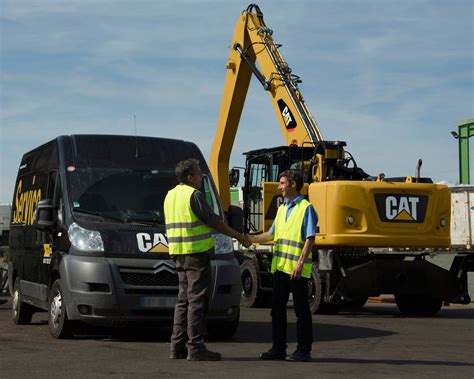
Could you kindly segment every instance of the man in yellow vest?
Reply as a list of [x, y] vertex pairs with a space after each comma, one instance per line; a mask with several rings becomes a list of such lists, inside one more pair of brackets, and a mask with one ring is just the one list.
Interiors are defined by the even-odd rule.
[[[312, 317], [309, 305], [308, 290], [308, 280], [311, 276], [312, 258], [312, 250], [316, 236], [317, 215], [311, 204], [299, 193], [303, 185], [303, 177], [298, 171], [286, 170], [279, 175], [279, 188], [285, 201], [279, 208], [271, 229], [263, 234], [250, 236], [251, 241], [259, 243], [274, 240], [273, 255], [271, 271], [273, 276], [272, 311], [271, 309], [273, 345], [269, 351], [261, 353], [259, 357], [265, 360], [311, 361], [312, 333]], [[286, 355], [287, 305], [290, 291], [292, 292], [294, 308], [297, 318], [297, 349], [290, 355]]]
[[179, 184], [173, 189], [168, 192], [164, 202], [164, 208], [169, 249], [169, 253], [175, 262], [179, 280], [179, 290], [177, 303], [175, 308], [173, 332], [171, 338], [170, 359], [186, 359], [192, 361], [216, 361], [221, 359], [221, 354], [207, 349], [204, 343], [206, 314], [209, 300], [209, 290], [211, 282], [211, 275], [210, 258], [214, 251], [214, 244], [211, 232], [214, 229], [221, 233], [236, 239], [245, 246], [250, 246], [249, 238], [229, 227], [219, 216], [214, 213], [199, 190], [202, 184], [202, 174], [198, 159], [188, 159], [179, 162], [175, 170]]

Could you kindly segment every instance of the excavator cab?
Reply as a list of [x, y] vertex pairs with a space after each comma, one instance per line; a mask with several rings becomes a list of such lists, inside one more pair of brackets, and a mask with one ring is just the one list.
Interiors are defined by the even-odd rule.
[[339, 141], [324, 141], [315, 144], [307, 143], [302, 146], [292, 145], [254, 150], [243, 153], [246, 157], [245, 178], [244, 185], [242, 189], [244, 225], [245, 232], [256, 233], [268, 230], [276, 215], [277, 208], [283, 200], [278, 189], [278, 177], [284, 170], [296, 170], [301, 172], [305, 180], [305, 185], [302, 190], [302, 194], [308, 196], [308, 187], [310, 183], [332, 180], [375, 180], [375, 178], [369, 175], [359, 168], [350, 153], [344, 151], [345, 142]]
[[266, 231], [275, 217], [277, 208], [281, 204], [282, 200], [281, 196], [278, 190], [278, 178], [280, 173], [289, 169], [303, 171], [305, 178], [310, 175], [314, 148], [312, 147], [301, 147], [290, 145], [254, 150], [244, 153], [246, 157], [245, 178], [242, 193], [243, 198], [244, 230], [251, 233]]

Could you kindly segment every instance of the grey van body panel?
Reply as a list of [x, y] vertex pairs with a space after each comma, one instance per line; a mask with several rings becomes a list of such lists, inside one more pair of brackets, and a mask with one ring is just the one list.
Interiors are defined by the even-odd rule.
[[20, 280], [20, 287], [22, 294], [26, 297], [30, 297], [45, 302], [47, 301], [47, 290], [48, 290], [46, 285], [42, 285], [38, 283], [28, 281], [24, 280]]
[[[152, 320], [172, 320], [178, 290], [176, 278], [176, 286], [134, 285], [126, 282], [127, 273], [136, 278], [157, 275], [164, 272], [174, 275], [175, 270], [173, 260], [165, 260], [92, 257], [79, 256], [68, 254], [63, 257], [60, 266], [60, 274], [62, 279], [65, 299], [69, 319], [101, 324], [117, 321]], [[211, 260], [212, 280], [209, 320], [233, 320], [240, 301], [240, 269], [236, 258]], [[78, 308], [80, 304], [90, 307], [92, 314], [81, 314]]]
[[[23, 178], [23, 190], [30, 190], [25, 185], [41, 181], [41, 200], [47, 196], [48, 176], [52, 170], [57, 171], [63, 203], [62, 223], [46, 237], [40, 237], [32, 224], [20, 223], [11, 226], [10, 241], [12, 260], [9, 264], [9, 287], [12, 292], [15, 278], [20, 279], [20, 287], [24, 301], [46, 311], [48, 304], [49, 288], [57, 277], [61, 281], [69, 319], [101, 324], [117, 321], [170, 321], [173, 317], [178, 287], [174, 264], [167, 254], [157, 256], [137, 255], [137, 233], [147, 233], [151, 236], [155, 233], [165, 234], [164, 226], [156, 227], [135, 226], [77, 219], [71, 208], [72, 198], [68, 173], [76, 167], [118, 167], [149, 168], [155, 164], [167, 170], [173, 170], [178, 160], [190, 157], [200, 159], [204, 173], [210, 174], [204, 158], [196, 145], [191, 142], [159, 138], [126, 136], [86, 135], [60, 136], [25, 154], [20, 164], [18, 179]], [[238, 313], [241, 289], [239, 264], [230, 252], [211, 261], [212, 273], [212, 283], [208, 320], [234, 321]], [[68, 241], [68, 228], [74, 222], [101, 233], [106, 252], [78, 252]], [[51, 259], [44, 259], [44, 243], [50, 243], [52, 247]], [[78, 305], [89, 306], [90, 314], [79, 313]], [[118, 153], [106, 150], [115, 143], [120, 147]], [[16, 195], [15, 191], [12, 204], [15, 205]], [[12, 206], [12, 217], [15, 210]]]

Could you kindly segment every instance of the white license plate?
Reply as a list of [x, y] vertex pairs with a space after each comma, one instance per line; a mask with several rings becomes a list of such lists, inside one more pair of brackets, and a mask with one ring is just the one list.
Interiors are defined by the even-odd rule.
[[140, 305], [145, 308], [174, 308], [176, 304], [177, 299], [174, 297], [141, 297], [140, 301]]

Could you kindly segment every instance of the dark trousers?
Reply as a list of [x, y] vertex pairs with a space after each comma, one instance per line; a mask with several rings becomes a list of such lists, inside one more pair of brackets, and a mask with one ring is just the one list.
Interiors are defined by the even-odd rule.
[[205, 328], [207, 310], [209, 301], [209, 293], [211, 282], [211, 271], [209, 255], [206, 253], [197, 253], [193, 254], [186, 254], [174, 256], [177, 271], [179, 280], [179, 292], [174, 314], [174, 319], [173, 332], [171, 338], [171, 351], [185, 351], [187, 346], [188, 353], [195, 353], [205, 349], [204, 342], [206, 327]]
[[297, 351], [305, 353], [309, 353], [313, 342], [312, 329], [312, 317], [309, 305], [308, 292], [308, 279], [304, 278], [297, 280], [291, 280], [290, 275], [279, 271], [275, 271], [273, 278], [272, 308], [271, 313], [272, 317], [273, 351], [282, 353], [286, 351], [287, 323], [287, 306], [290, 290], [293, 295], [294, 310], [297, 317]]

